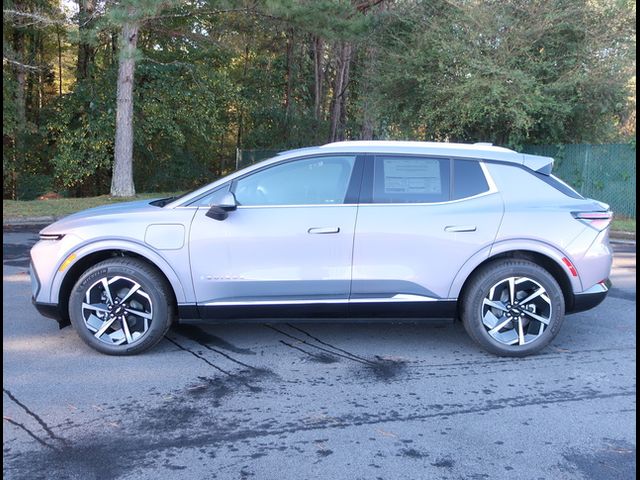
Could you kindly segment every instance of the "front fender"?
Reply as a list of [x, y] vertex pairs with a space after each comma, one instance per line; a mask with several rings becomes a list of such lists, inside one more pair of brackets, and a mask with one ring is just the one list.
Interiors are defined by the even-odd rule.
[[[451, 285], [448, 298], [458, 298], [465, 282], [478, 266], [487, 261], [502, 254], [514, 251], [529, 251], [543, 255], [553, 260], [566, 272], [566, 267], [562, 261], [562, 257], [566, 257], [573, 262], [570, 255], [549, 244], [538, 240], [526, 239], [510, 239], [497, 242], [490, 246], [484, 248], [472, 256], [460, 269], [456, 275]], [[582, 285], [579, 277], [568, 275], [573, 291], [578, 292], [582, 291]]]
[[[186, 279], [180, 277], [167, 261], [155, 251], [144, 244], [131, 240], [110, 240], [99, 240], [82, 245], [70, 252], [64, 257], [67, 258], [70, 254], [75, 254], [76, 258], [71, 266], [87, 256], [101, 251], [118, 250], [131, 252], [141, 256], [161, 270], [168, 280], [175, 294], [178, 303], [191, 303], [195, 302], [194, 294], [190, 278]], [[71, 269], [70, 267], [65, 272], [60, 272], [59, 268], [65, 258], [62, 258], [56, 268], [56, 273], [51, 284], [49, 295], [50, 303], [58, 303], [59, 294], [64, 278]]]

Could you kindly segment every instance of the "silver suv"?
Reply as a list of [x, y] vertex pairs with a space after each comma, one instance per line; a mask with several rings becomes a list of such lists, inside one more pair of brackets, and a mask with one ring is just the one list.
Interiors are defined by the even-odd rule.
[[607, 234], [612, 215], [607, 205], [585, 198], [550, 173], [554, 160], [488, 145], [371, 141], [336, 143], [286, 152], [177, 198], [139, 201], [95, 208], [71, 215], [43, 229], [31, 253], [32, 294], [36, 308], [44, 315], [56, 318], [63, 327], [70, 322], [84, 341], [101, 352], [116, 355], [140, 353], [157, 343], [177, 319], [211, 320], [292, 317], [305, 320], [310, 317], [460, 317], [469, 335], [485, 349], [498, 355], [523, 356], [544, 348], [558, 332], [565, 314], [595, 307], [607, 296], [612, 258]]

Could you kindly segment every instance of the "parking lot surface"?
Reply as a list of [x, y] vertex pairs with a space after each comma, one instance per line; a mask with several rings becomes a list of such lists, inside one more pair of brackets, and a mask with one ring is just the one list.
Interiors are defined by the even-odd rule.
[[3, 231], [3, 472], [7, 479], [350, 479], [635, 479], [636, 435], [636, 321], [635, 244], [615, 244], [614, 289], [596, 310], [568, 316], [557, 339], [539, 355], [522, 359], [500, 358], [483, 352], [468, 338], [460, 324], [448, 319], [397, 323], [339, 323], [335, 322], [210, 325], [186, 325], [173, 329], [151, 352], [131, 357], [108, 357], [88, 348], [70, 327], [60, 330], [54, 321], [40, 317], [29, 301], [28, 250], [37, 237], [37, 228], [27, 227]]

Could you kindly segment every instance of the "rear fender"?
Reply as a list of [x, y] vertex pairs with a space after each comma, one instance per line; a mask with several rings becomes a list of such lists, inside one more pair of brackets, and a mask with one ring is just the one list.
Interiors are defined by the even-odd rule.
[[483, 263], [501, 254], [516, 251], [529, 251], [544, 255], [554, 261], [567, 273], [574, 294], [583, 290], [580, 278], [571, 275], [561, 259], [565, 257], [572, 261], [571, 256], [559, 250], [551, 245], [537, 240], [521, 239], [498, 241], [491, 246], [484, 248], [472, 256], [459, 270], [451, 285], [448, 298], [458, 298], [465, 282], [474, 271]]

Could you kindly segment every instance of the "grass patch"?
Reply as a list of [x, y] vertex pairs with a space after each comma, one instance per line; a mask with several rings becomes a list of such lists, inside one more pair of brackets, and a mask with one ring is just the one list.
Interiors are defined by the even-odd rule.
[[59, 217], [67, 215], [83, 210], [94, 207], [135, 200], [167, 197], [177, 195], [177, 193], [140, 193], [136, 197], [124, 198], [115, 198], [107, 195], [95, 197], [75, 198], [68, 198], [45, 200], [17, 201], [11, 200], [3, 200], [3, 219], [12, 218], [41, 217], [50, 216]]
[[628, 218], [618, 218], [614, 217], [611, 228], [612, 231], [636, 232], [636, 220]]

